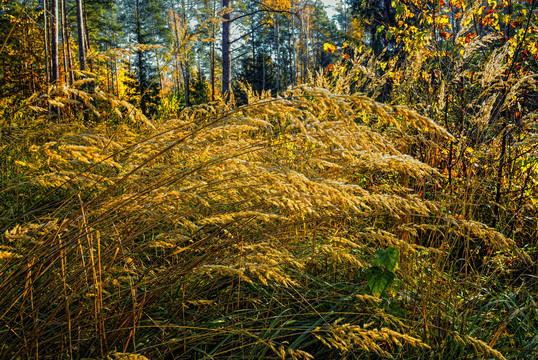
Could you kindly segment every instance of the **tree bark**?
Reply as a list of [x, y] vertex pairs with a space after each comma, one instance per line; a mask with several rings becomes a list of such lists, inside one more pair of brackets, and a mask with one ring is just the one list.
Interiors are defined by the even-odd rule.
[[64, 68], [64, 76], [66, 85], [69, 86], [74, 82], [72, 76], [72, 70], [71, 57], [69, 37], [67, 29], [66, 12], [66, 7], [65, 0], [61, 0], [61, 5], [60, 3], [61, 8], [62, 40], [62, 49]]
[[76, 0], [77, 25], [78, 37], [78, 42], [79, 50], [78, 52], [80, 68], [81, 71], [86, 71], [86, 51], [84, 35], [85, 36], [83, 9], [82, 11], [82, 0]]
[[47, 0], [43, 1], [44, 10], [43, 14], [44, 18], [44, 34], [45, 56], [45, 67], [46, 79], [47, 87], [50, 83], [49, 62], [49, 54], [48, 33], [48, 11]]
[[185, 100], [185, 107], [189, 107], [190, 105], [190, 65], [187, 59], [186, 61], [185, 59], [183, 68], [184, 72], [184, 80]]
[[[114, 76], [115, 82], [114, 91], [117, 96], [120, 96], [120, 86], [118, 69], [117, 65], [118, 61], [116, 60], [114, 60]], [[117, 46], [115, 35], [114, 31], [112, 34], [112, 35], [114, 47], [116, 48]]]
[[[171, 8], [172, 12], [171, 21], [171, 25], [174, 31], [174, 48], [175, 46], [174, 55], [174, 63], [175, 71], [172, 76], [175, 84], [175, 89], [177, 97], [179, 98], [180, 88], [180, 71], [181, 73], [180, 64], [180, 36], [178, 26], [178, 20], [179, 16], [176, 10], [175, 5], [175, 0], [171, 0]], [[178, 107], [177, 113], [179, 117], [180, 109]]]
[[276, 41], [276, 58], [278, 66], [277, 67], [277, 73], [276, 90], [276, 94], [271, 94], [274, 96], [278, 95], [280, 93], [281, 75], [281, 68], [280, 47], [280, 26], [278, 16], [276, 16], [275, 19]]
[[[85, 37], [83, 9], [82, 8], [82, 0], [76, 0], [77, 25], [79, 50], [78, 53], [79, 59], [80, 71], [85, 72], [87, 68], [86, 65], [86, 50], [84, 37]], [[89, 115], [85, 104], [83, 107], [84, 125], [89, 126]]]
[[[58, 6], [58, 0], [52, 0], [51, 5], [51, 75], [50, 79], [51, 85], [55, 86], [59, 85], [59, 53], [58, 48], [59, 34], [58, 21], [59, 17]], [[52, 110], [53, 110], [53, 117], [59, 120], [61, 115], [59, 106], [54, 106]]]
[[[90, 42], [89, 29], [87, 25], [88, 23], [88, 15], [86, 7], [86, 0], [80, 0], [82, 1], [83, 11], [83, 15], [84, 23], [86, 26], [84, 28], [84, 37], [86, 53], [87, 53], [88, 49], [90, 49]], [[93, 64], [91, 59], [87, 59], [87, 69], [88, 67], [90, 72], [93, 72]]]
[[[140, 102], [140, 106], [143, 113], [147, 115], [147, 107], [144, 98], [145, 87], [147, 86], [145, 69], [144, 68], [143, 53], [139, 48], [137, 51], [138, 80], [138, 90], [141, 98]], [[140, 1], [136, 0], [136, 7], [135, 11], [136, 19], [136, 32], [138, 46], [139, 45], [143, 44], [142, 31], [142, 27], [140, 15]]]
[[[222, 95], [224, 99], [225, 103], [229, 103], [231, 90], [230, 84], [231, 70], [230, 40], [230, 14], [227, 10], [223, 16], [222, 33]], [[222, 0], [223, 9], [229, 8], [231, 0]]]
[[[211, 97], [211, 101], [215, 101], [215, 37], [216, 29], [215, 22], [212, 22], [212, 37], [213, 41], [211, 43]], [[213, 3], [213, 17], [215, 17], [216, 9], [216, 1], [214, 0]]]
[[155, 49], [156, 62], [158, 71], [159, 83], [159, 89], [162, 89], [163, 85], [163, 77], [162, 72], [159, 55], [158, 50], [159, 49]]
[[[184, 45], [184, 51], [182, 63], [184, 87], [185, 103], [185, 107], [190, 107], [190, 66], [188, 58], [187, 49]], [[188, 24], [186, 18], [186, 13], [185, 0], [182, 0], [182, 25], [188, 30]]]
[[58, 18], [58, 0], [52, 0], [51, 5], [51, 74], [50, 79], [51, 85], [58, 85], [57, 83], [59, 79], [59, 65], [58, 67], [59, 59], [58, 43], [59, 37]]

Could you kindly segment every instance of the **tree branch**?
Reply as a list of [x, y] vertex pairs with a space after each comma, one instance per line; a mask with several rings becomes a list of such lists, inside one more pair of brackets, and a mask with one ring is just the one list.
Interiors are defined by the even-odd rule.
[[254, 15], [261, 12], [277, 13], [282, 14], [284, 13], [296, 16], [299, 21], [301, 21], [301, 20], [298, 13], [296, 12], [291, 11], [287, 10], [279, 10], [267, 8], [265, 9], [259, 9], [250, 13], [240, 15], [230, 20], [229, 21], [229, 22], [233, 22], [242, 18]]
[[251, 34], [258, 29], [263, 26], [264, 26], [264, 24], [260, 24], [255, 28], [248, 32], [244, 34], [238, 38], [231, 41], [230, 40], [230, 44], [232, 44], [238, 41]]

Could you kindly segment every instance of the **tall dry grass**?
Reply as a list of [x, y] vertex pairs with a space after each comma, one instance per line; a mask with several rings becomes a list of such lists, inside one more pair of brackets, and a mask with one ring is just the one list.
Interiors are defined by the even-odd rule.
[[[2, 150], [25, 155], [9, 161], [12, 176], [4, 180], [2, 211], [2, 246], [0, 268], [0, 358], [41, 359], [117, 358], [122, 353], [142, 354], [151, 359], [276, 358], [306, 359], [377, 358], [462, 358], [467, 356], [505, 359], [536, 353], [536, 305], [532, 288], [524, 284], [518, 289], [504, 285], [508, 261], [528, 266], [532, 261], [513, 239], [458, 210], [469, 202], [444, 191], [447, 177], [415, 153], [415, 140], [428, 139], [432, 151], [456, 139], [434, 121], [403, 105], [382, 104], [351, 90], [360, 87], [375, 92], [379, 87], [359, 60], [355, 69], [333, 80], [318, 74], [308, 85], [293, 88], [276, 98], [249, 94], [249, 105], [234, 109], [215, 103], [184, 110], [178, 118], [161, 121], [152, 129], [102, 123], [88, 129], [67, 126], [49, 135], [49, 142], [31, 136], [26, 144], [6, 141]], [[382, 249], [398, 249], [397, 264], [384, 265]], [[388, 278], [374, 278], [376, 268], [388, 274]], [[372, 288], [387, 280], [380, 292]]]

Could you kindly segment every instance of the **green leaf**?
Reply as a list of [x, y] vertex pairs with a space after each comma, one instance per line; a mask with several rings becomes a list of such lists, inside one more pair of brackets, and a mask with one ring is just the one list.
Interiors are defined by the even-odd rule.
[[397, 248], [391, 246], [386, 250], [380, 249], [375, 252], [376, 257], [374, 261], [375, 264], [382, 267], [386, 267], [390, 271], [395, 271], [398, 267], [398, 262], [400, 259], [400, 253]]
[[392, 284], [395, 278], [395, 274], [387, 270], [383, 271], [381, 268], [376, 266], [368, 269], [367, 276], [369, 280], [367, 286], [367, 287], [371, 294], [375, 296], [379, 296], [385, 292]]
[[389, 247], [386, 252], [387, 256], [387, 260], [385, 264], [385, 265], [389, 271], [393, 272], [398, 268], [399, 256], [399, 251], [397, 248], [393, 247]]
[[375, 264], [382, 267], [386, 267], [390, 271], [394, 271], [397, 269], [399, 260], [399, 250], [394, 247], [390, 247], [386, 250], [380, 249], [376, 251], [376, 258], [374, 261]]

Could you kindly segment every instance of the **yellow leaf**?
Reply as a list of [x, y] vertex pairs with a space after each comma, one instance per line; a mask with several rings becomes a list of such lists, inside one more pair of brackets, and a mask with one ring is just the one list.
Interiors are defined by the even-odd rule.
[[336, 46], [328, 43], [324, 43], [323, 47], [325, 52], [335, 53], [333, 52], [336, 50]]

